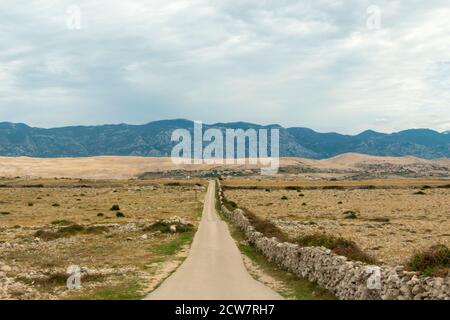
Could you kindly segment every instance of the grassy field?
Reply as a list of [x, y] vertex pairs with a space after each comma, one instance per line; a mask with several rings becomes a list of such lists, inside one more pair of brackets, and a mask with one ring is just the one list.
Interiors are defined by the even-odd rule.
[[[249, 210], [262, 218], [273, 222], [292, 238], [306, 235], [322, 233], [355, 241], [366, 252], [382, 263], [391, 264], [403, 263], [414, 253], [439, 243], [450, 246], [450, 191], [447, 180], [409, 180], [405, 179], [391, 180], [347, 181], [294, 181], [252, 181], [235, 179], [224, 181], [223, 185], [234, 187], [224, 192], [228, 199]], [[255, 185], [259, 189], [252, 189]], [[243, 186], [245, 190], [238, 188]]]
[[[149, 181], [131, 180], [112, 180], [96, 181], [65, 179], [29, 180], [11, 179], [0, 181], [0, 277], [0, 299], [133, 299], [140, 298], [153, 289], [179, 265], [185, 257], [200, 217], [205, 188], [202, 181], [153, 180]], [[71, 264], [81, 267], [81, 290], [70, 290], [66, 289], [67, 269]]]

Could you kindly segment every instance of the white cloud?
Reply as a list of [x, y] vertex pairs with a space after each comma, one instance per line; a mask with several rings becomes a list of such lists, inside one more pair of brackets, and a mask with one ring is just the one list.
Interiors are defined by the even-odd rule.
[[[25, 121], [34, 125], [49, 126], [80, 123], [86, 124], [116, 122], [140, 123], [157, 119], [184, 117], [208, 122], [241, 120], [268, 123], [278, 122], [287, 126], [305, 126], [324, 131], [331, 130], [352, 133], [371, 128], [383, 131], [394, 131], [412, 127], [428, 127], [448, 131], [450, 94], [450, 27], [448, 20], [450, 9], [444, 0], [429, 2], [414, 0], [341, 1], [335, 0], [305, 1], [179, 0], [77, 1], [34, 0], [0, 4], [0, 120]], [[76, 4], [81, 8], [82, 30], [67, 30], [67, 6]], [[370, 31], [366, 26], [368, 5], [377, 5], [381, 11], [381, 29]]]

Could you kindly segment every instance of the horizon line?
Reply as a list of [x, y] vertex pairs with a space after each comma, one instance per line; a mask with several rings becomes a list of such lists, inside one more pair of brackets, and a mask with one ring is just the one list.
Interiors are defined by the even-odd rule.
[[[308, 129], [321, 134], [337, 134], [347, 136], [357, 136], [366, 132], [371, 132], [389, 135], [406, 131], [413, 130], [427, 130], [435, 132], [441, 134], [445, 134], [450, 132], [450, 130], [438, 131], [434, 129], [427, 127], [422, 127], [410, 128], [397, 131], [387, 132], [383, 132], [374, 130], [369, 128], [358, 133], [352, 134], [340, 133], [336, 131], [328, 131], [326, 132], [318, 131], [309, 127], [303, 126], [284, 126], [277, 123], [265, 124], [261, 124], [253, 122], [243, 121], [232, 121], [228, 122], [218, 122], [210, 123], [202, 122], [203, 125], [210, 126], [224, 125], [237, 124], [241, 123], [243, 124], [254, 125], [264, 127], [274, 127], [278, 126], [284, 129], [293, 129], [295, 128]], [[24, 122], [4, 121], [0, 121], [0, 124], [24, 125], [31, 128], [38, 129], [43, 129], [47, 130], [67, 128], [74, 127], [90, 127], [113, 126], [127, 125], [128, 126], [143, 126], [154, 123], [158, 122], [171, 121], [176, 121], [201, 122], [198, 120], [192, 120], [184, 118], [172, 118], [170, 119], [160, 119], [138, 124], [122, 122], [120, 123], [85, 124], [78, 124], [68, 125], [47, 127], [37, 126], [30, 125]]]

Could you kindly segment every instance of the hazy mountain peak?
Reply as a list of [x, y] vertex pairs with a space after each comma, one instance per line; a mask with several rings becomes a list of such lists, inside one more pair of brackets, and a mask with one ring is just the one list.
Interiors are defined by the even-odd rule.
[[[172, 131], [177, 128], [192, 129], [193, 121], [185, 119], [157, 120], [143, 125], [130, 125], [126, 124], [114, 125], [75, 126], [46, 129], [30, 127], [25, 124], [5, 122], [0, 123], [0, 156], [60, 157], [72, 157], [110, 155], [156, 156], [169, 156], [175, 143], [171, 141]], [[303, 127], [285, 128], [276, 124], [266, 126], [245, 122], [204, 124], [204, 128], [233, 129], [239, 128], [243, 129], [276, 128], [280, 130], [280, 156], [313, 158], [318, 159], [333, 157], [345, 153], [359, 153], [377, 156], [414, 156], [422, 158], [435, 158], [450, 157], [450, 134], [437, 132], [429, 129], [410, 129], [391, 134], [381, 133], [371, 130], [367, 130], [357, 135], [345, 135], [337, 133], [322, 133]]]

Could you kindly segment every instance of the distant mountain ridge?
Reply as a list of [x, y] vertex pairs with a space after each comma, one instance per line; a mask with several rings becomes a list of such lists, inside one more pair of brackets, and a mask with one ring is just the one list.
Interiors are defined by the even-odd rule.
[[[5, 122], [0, 123], [0, 156], [61, 157], [81, 157], [105, 155], [132, 156], [169, 156], [175, 143], [170, 141], [172, 131], [176, 129], [185, 129], [192, 131], [194, 122], [184, 119], [156, 121], [141, 125], [118, 124], [114, 125], [80, 126], [72, 126], [46, 129], [31, 127], [25, 124]], [[228, 123], [204, 124], [204, 129], [217, 128], [222, 130], [239, 128], [243, 129], [278, 128], [280, 132], [280, 155], [286, 157], [299, 157], [315, 159], [329, 158], [344, 153], [352, 152], [380, 156], [414, 156], [427, 159], [450, 157], [450, 132], [439, 132], [428, 129], [411, 129], [389, 134], [368, 130], [356, 135], [345, 135], [337, 133], [320, 133], [308, 128], [297, 127], [285, 128], [276, 124], [266, 126], [243, 122]]]

